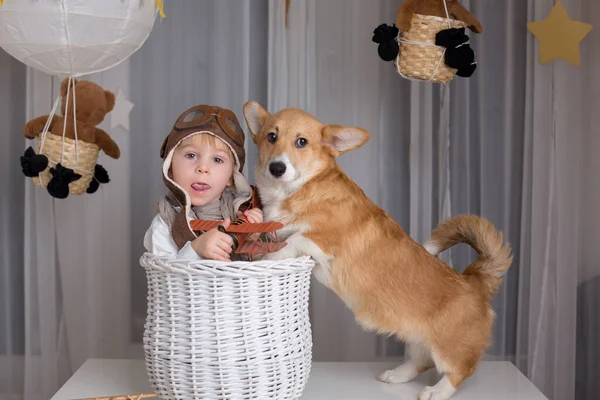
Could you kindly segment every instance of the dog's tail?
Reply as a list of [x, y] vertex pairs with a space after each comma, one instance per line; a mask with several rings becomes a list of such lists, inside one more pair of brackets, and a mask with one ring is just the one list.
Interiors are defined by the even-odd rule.
[[425, 247], [433, 256], [459, 243], [469, 244], [479, 255], [479, 258], [465, 269], [464, 275], [473, 276], [486, 286], [489, 296], [497, 292], [502, 282], [501, 278], [513, 262], [509, 243], [504, 243], [502, 233], [497, 231], [491, 222], [474, 215], [460, 215], [448, 219], [435, 228], [431, 238]]

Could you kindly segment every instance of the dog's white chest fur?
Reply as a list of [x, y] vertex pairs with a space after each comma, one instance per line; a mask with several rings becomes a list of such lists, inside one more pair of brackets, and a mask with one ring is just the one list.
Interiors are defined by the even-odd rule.
[[316, 264], [313, 271], [317, 279], [326, 286], [330, 288], [331, 278], [331, 256], [327, 255], [318, 245], [303, 234], [311, 229], [307, 224], [293, 224], [288, 222], [292, 219], [290, 214], [281, 211], [280, 206], [280, 201], [264, 207], [263, 212], [266, 221], [276, 221], [284, 224], [284, 228], [277, 231], [278, 239], [287, 242], [286, 247], [275, 253], [268, 254], [264, 259], [281, 259], [297, 257], [307, 255], [312, 257]]

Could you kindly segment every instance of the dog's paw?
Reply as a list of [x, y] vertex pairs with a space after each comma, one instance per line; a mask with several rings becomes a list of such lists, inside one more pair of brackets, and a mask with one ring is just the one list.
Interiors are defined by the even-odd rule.
[[427, 386], [419, 395], [418, 400], [449, 400], [455, 392], [456, 390], [447, 380], [445, 377], [433, 387]]
[[382, 382], [396, 384], [409, 382], [413, 379], [418, 375], [418, 371], [412, 363], [408, 362], [403, 364], [392, 370], [389, 370], [381, 374], [377, 379]]

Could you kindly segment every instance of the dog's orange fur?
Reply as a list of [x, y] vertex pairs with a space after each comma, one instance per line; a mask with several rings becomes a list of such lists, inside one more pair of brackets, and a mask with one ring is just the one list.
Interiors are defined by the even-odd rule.
[[[394, 335], [410, 343], [423, 346], [431, 356], [415, 359], [415, 375], [435, 366], [445, 375], [455, 389], [473, 373], [490, 337], [494, 314], [489, 304], [490, 297], [499, 287], [501, 276], [511, 264], [510, 250], [490, 223], [475, 216], [458, 216], [443, 223], [435, 230], [429, 246], [441, 251], [459, 242], [470, 243], [481, 256], [461, 275], [411, 239], [387, 213], [372, 202], [365, 194], [337, 165], [335, 156], [363, 145], [368, 139], [369, 133], [359, 128], [323, 124], [300, 109], [287, 109], [271, 115], [255, 102], [248, 102], [244, 108], [244, 114], [259, 150], [259, 164], [257, 168], [257, 182], [267, 219], [277, 220], [292, 227], [282, 235], [290, 240], [286, 249], [271, 258], [311, 255], [318, 261], [315, 271], [316, 276], [344, 300], [364, 327], [382, 333]], [[298, 173], [298, 182], [280, 182], [267, 174], [269, 162], [284, 153]], [[309, 145], [301, 149], [293, 146], [298, 137], [306, 138]], [[268, 132], [276, 132], [279, 139], [273, 144], [266, 139]]]

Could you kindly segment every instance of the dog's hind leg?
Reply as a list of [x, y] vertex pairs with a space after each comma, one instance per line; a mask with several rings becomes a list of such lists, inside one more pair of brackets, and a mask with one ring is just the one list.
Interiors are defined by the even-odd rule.
[[456, 391], [456, 387], [452, 383], [447, 374], [443, 377], [436, 385], [427, 387], [418, 395], [418, 400], [448, 400]]
[[393, 370], [389, 370], [380, 375], [378, 379], [380, 381], [390, 383], [404, 383], [410, 381], [422, 373], [435, 366], [429, 350], [421, 343], [408, 343], [407, 348], [409, 357], [408, 360]]
[[456, 391], [461, 384], [474, 373], [477, 364], [481, 356], [483, 350], [483, 346], [455, 343], [455, 345], [442, 351], [435, 348], [432, 351], [432, 358], [434, 359], [437, 369], [445, 374], [436, 385], [426, 387], [419, 395], [418, 400], [448, 400]]

